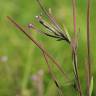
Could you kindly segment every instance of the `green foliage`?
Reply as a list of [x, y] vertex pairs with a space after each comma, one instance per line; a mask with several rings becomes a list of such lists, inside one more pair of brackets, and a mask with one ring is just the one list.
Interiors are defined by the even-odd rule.
[[[57, 90], [55, 85], [50, 81], [52, 80], [49, 75], [47, 66], [45, 63], [44, 59], [41, 55], [40, 50], [35, 46], [21, 33], [13, 26], [9, 23], [6, 17], [8, 15], [12, 17], [22, 25], [26, 29], [28, 23], [35, 22], [35, 25], [39, 26], [41, 29], [41, 27], [35, 19], [35, 16], [40, 14], [42, 12], [41, 11], [38, 5], [35, 0], [0, 0], [0, 96], [15, 96], [22, 90], [26, 94], [34, 96], [36, 90], [33, 86], [33, 81], [29, 79], [33, 76], [33, 74], [38, 72], [38, 70], [43, 69], [45, 78], [44, 79], [44, 94], [47, 96], [56, 96], [56, 94]], [[50, 39], [39, 34], [35, 33], [31, 31], [32, 34], [34, 38], [35, 38], [44, 44], [47, 49], [61, 64], [63, 69], [69, 74], [71, 79], [73, 79], [73, 73], [71, 61], [71, 56], [70, 51], [67, 44], [66, 45], [63, 41], [59, 43], [53, 39]], [[80, 26], [80, 32], [79, 37], [80, 39], [78, 47], [79, 52], [78, 53], [79, 70], [81, 79], [83, 85], [81, 86], [84, 86], [84, 72], [82, 70], [84, 67], [86, 53], [85, 45], [86, 41], [85, 36], [86, 29], [85, 31], [86, 25], [86, 4], [85, 0], [77, 1], [77, 2], [78, 11], [77, 14], [78, 19], [77, 17], [78, 29]], [[72, 35], [73, 29], [72, 14], [72, 10], [71, 1], [69, 0], [60, 0], [62, 1], [54, 0], [42, 0], [47, 7], [51, 7], [54, 15], [61, 25], [64, 23], [68, 29], [69, 35], [68, 33], [67, 35], [70, 39], [69, 34], [71, 35]], [[95, 33], [96, 27], [96, 23], [94, 19], [96, 15], [95, 11], [96, 7], [96, 2], [95, 0], [91, 0], [92, 7], [91, 16], [91, 38], [92, 60], [94, 67], [91, 69], [93, 69], [93, 73], [96, 74], [96, 58], [95, 60], [96, 54], [96, 31]], [[50, 61], [50, 63], [53, 71], [56, 75], [60, 82], [65, 82], [65, 78], [63, 79], [62, 80], [61, 75], [58, 71], [52, 64]], [[63, 89], [65, 89], [64, 94], [71, 94], [71, 96], [74, 96], [75, 92], [69, 85], [68, 89], [65, 85]], [[93, 76], [91, 80], [90, 91], [90, 96], [96, 96], [96, 87], [94, 86], [94, 91], [93, 88]], [[4, 56], [8, 56], [8, 60], [3, 62], [1, 58]], [[94, 84], [95, 86], [96, 84], [96, 80], [94, 77]], [[28, 85], [28, 83], [30, 85], [30, 89]], [[68, 91], [69, 86], [70, 88]], [[85, 89], [84, 87], [82, 88]]]

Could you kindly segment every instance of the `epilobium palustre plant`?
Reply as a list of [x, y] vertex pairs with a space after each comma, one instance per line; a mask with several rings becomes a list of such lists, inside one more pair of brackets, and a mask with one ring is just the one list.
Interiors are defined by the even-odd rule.
[[[72, 50], [72, 55], [73, 65], [74, 79], [74, 83], [76, 87], [76, 89], [78, 96], [84, 96], [84, 94], [82, 88], [79, 75], [78, 69], [78, 65], [77, 50], [78, 46], [76, 45], [78, 45], [77, 28], [76, 19], [77, 21], [76, 14], [76, 0], [72, 0], [73, 11], [74, 33], [73, 37], [70, 37], [69, 33], [65, 30], [61, 28], [61, 27], [57, 22], [55, 18], [52, 13], [51, 9], [50, 8], [48, 9], [44, 8], [40, 0], [37, 0], [38, 4], [42, 10], [42, 12], [44, 13], [40, 15], [41, 16], [36, 16], [36, 18], [41, 25], [48, 30], [48, 32], [44, 31], [43, 31], [35, 26], [34, 24], [29, 24], [28, 27], [29, 28], [33, 29], [38, 32], [49, 37], [54, 38], [58, 41], [63, 41], [68, 43]], [[60, 85], [57, 79], [53, 73], [50, 65], [49, 64], [48, 59], [50, 59], [53, 63], [54, 64], [56, 65], [59, 70], [66, 79], [68, 81], [70, 81], [70, 79], [68, 75], [69, 74], [65, 74], [67, 73], [63, 71], [63, 69], [59, 63], [48, 53], [44, 47], [33, 38], [29, 32], [23, 28], [10, 17], [8, 16], [6, 17], [22, 32], [38, 47], [41, 51], [45, 59], [47, 66], [48, 64], [48, 69], [52, 77], [52, 79], [56, 85], [59, 90], [60, 96], [64, 96], [64, 95], [60, 87]], [[86, 14], [87, 18], [86, 23], [87, 27], [86, 25], [87, 33], [86, 31], [87, 43], [87, 56], [86, 73], [86, 94], [85, 96], [92, 96], [93, 86], [93, 79], [91, 67], [92, 66], [91, 64], [90, 43], [90, 0], [86, 0], [87, 2], [87, 10]], [[46, 21], [42, 18], [44, 18], [43, 15], [44, 14], [49, 20], [49, 22]], [[74, 86], [73, 87], [74, 89]]]

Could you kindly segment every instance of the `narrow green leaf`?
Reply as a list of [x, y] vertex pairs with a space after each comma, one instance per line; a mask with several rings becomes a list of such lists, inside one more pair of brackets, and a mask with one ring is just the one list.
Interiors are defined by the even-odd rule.
[[92, 96], [93, 88], [93, 75], [91, 79], [90, 87], [89, 92], [90, 90], [90, 96]]

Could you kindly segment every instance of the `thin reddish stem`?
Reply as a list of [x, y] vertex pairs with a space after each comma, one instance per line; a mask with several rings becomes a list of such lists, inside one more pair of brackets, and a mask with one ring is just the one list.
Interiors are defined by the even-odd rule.
[[41, 51], [45, 53], [43, 54], [47, 54], [46, 55], [53, 63], [53, 65], [54, 63], [57, 67], [68, 81], [69, 81], [69, 78], [63, 70], [59, 63], [45, 50], [46, 49], [42, 47], [44, 46], [40, 46], [42, 45], [36, 41], [31, 35], [30, 37], [30, 34], [25, 30], [10, 17], [8, 15], [7, 17], [15, 26], [29, 38]]
[[74, 0], [72, 0], [73, 6], [73, 17], [74, 29], [75, 34], [76, 32], [76, 1]]

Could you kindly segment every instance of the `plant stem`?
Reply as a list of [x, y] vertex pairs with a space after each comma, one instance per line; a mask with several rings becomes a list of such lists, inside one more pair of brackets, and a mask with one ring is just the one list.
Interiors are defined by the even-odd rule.
[[72, 43], [72, 52], [73, 58], [74, 70], [76, 82], [77, 87], [79, 94], [79, 96], [82, 96], [81, 84], [80, 81], [78, 69], [77, 64], [78, 63], [77, 60], [77, 40], [76, 27], [76, 0], [72, 0], [73, 8], [73, 18], [74, 32], [74, 37]]
[[48, 62], [48, 59], [45, 53], [43, 51], [43, 55], [47, 64], [49, 71], [53, 81], [58, 89], [59, 89], [59, 95], [62, 96], [63, 96], [62, 89], [61, 91], [60, 86], [55, 76], [52, 71], [51, 67]]
[[76, 33], [76, 1], [74, 0], [72, 0], [73, 8], [73, 19], [74, 23], [73, 21], [74, 25], [74, 33]]
[[82, 92], [81, 87], [79, 76], [77, 64], [77, 53], [75, 52], [73, 52], [73, 61], [75, 73], [76, 83], [79, 94], [79, 96], [82, 96]]
[[90, 50], [90, 0], [87, 0], [87, 35], [86, 33], [87, 37], [87, 65], [88, 63], [87, 67], [88, 65], [88, 70], [87, 83], [87, 96], [91, 95], [90, 94], [89, 90], [90, 92], [89, 88], [90, 88], [91, 74], [91, 59], [90, 55], [91, 57]]
[[30, 37], [30, 34], [25, 30], [10, 17], [8, 15], [7, 17], [11, 22], [12, 23], [22, 32], [36, 45], [43, 53], [44, 51], [44, 55], [45, 53], [46, 55], [53, 63], [54, 64], [56, 65], [59, 70], [60, 72], [61, 70], [61, 72], [68, 81], [69, 81], [69, 78], [63, 70], [59, 63], [47, 52], [43, 46], [41, 46], [41, 44], [36, 41], [31, 35]]

